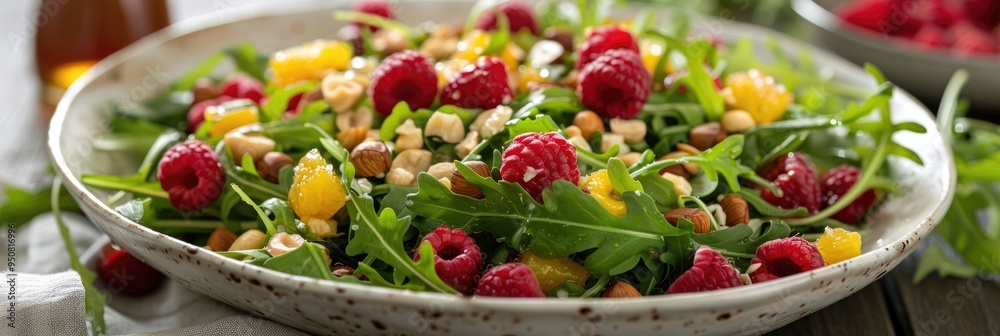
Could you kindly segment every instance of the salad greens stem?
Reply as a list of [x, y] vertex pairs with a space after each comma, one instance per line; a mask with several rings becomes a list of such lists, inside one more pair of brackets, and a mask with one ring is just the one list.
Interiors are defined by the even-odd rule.
[[585, 291], [581, 296], [583, 298], [587, 298], [594, 297], [602, 293], [604, 289], [608, 282], [610, 282], [611, 276], [607, 274], [603, 274], [598, 280], [595, 285]]
[[943, 95], [941, 106], [939, 107], [938, 122], [938, 127], [944, 134], [946, 142], [950, 145], [954, 141], [955, 128], [953, 123], [956, 118], [958, 101], [961, 91], [968, 79], [968, 74], [966, 70], [960, 68], [953, 76]]
[[77, 253], [68, 228], [65, 223], [61, 214], [60, 201], [60, 191], [62, 187], [62, 182], [61, 178], [57, 176], [53, 181], [51, 195], [51, 209], [70, 261], [71, 267], [79, 274], [84, 288], [85, 302], [85, 310], [88, 322], [91, 332], [95, 335], [106, 334], [106, 327], [104, 319], [104, 311], [105, 297], [93, 285], [97, 278], [95, 273], [82, 264]]
[[[147, 196], [155, 197], [165, 199], [169, 198], [168, 193], [160, 188], [158, 182], [153, 182], [145, 183], [141, 185], [135, 184], [117, 182], [85, 175], [81, 177], [81, 182], [88, 185], [100, 188], [112, 190], [119, 190]], [[153, 188], [154, 184], [157, 188]]]
[[[755, 257], [755, 255], [753, 254], [735, 252], [727, 251], [723, 249], [716, 249], [719, 253], [726, 257], [735, 258], [751, 259]], [[808, 240], [812, 241], [815, 239], [809, 239]]]

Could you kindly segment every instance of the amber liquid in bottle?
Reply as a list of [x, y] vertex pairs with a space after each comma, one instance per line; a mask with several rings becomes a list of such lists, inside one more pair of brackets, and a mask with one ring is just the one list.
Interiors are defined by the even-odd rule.
[[169, 25], [169, 18], [166, 0], [40, 0], [39, 16], [37, 21], [38, 29], [35, 42], [37, 70], [42, 82], [43, 113], [50, 114], [65, 90], [76, 79], [97, 62], [118, 50], [153, 32]]

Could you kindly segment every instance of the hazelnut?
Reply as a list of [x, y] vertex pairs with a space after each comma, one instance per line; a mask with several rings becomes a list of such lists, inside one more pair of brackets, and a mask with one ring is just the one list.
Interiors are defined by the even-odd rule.
[[372, 48], [378, 53], [383, 56], [388, 56], [392, 54], [409, 48], [410, 42], [401, 31], [394, 29], [382, 29], [372, 35]]
[[692, 155], [697, 155], [701, 153], [701, 151], [694, 147], [688, 144], [682, 143], [677, 143], [676, 146], [678, 150], [684, 152], [688, 153]]
[[253, 158], [254, 162], [261, 159], [265, 154], [271, 151], [275, 148], [275, 141], [264, 136], [248, 135], [238, 132], [229, 132], [224, 136], [223, 140], [230, 150], [232, 157], [235, 162], [241, 162], [244, 155], [248, 154]]
[[231, 245], [227, 251], [238, 251], [259, 249], [264, 247], [266, 242], [266, 234], [259, 230], [251, 229], [240, 235]]
[[720, 123], [716, 122], [711, 122], [694, 127], [690, 132], [690, 145], [702, 151], [707, 150], [724, 140], [729, 135], [724, 132]]
[[278, 183], [279, 181], [280, 170], [286, 166], [291, 166], [294, 162], [287, 154], [280, 152], [272, 152], [267, 153], [259, 160], [255, 164], [258, 174], [267, 181], [274, 183]]
[[733, 194], [729, 194], [722, 197], [719, 201], [719, 203], [723, 210], [726, 216], [726, 225], [731, 226], [749, 223], [750, 217], [748, 203], [738, 195]]
[[355, 127], [364, 126], [370, 128], [373, 124], [373, 113], [371, 109], [367, 107], [360, 107], [354, 110], [342, 111], [336, 114], [335, 120], [335, 124], [338, 130], [346, 130]]
[[340, 278], [347, 276], [352, 276], [355, 270], [355, 269], [349, 266], [343, 265], [333, 265], [329, 267], [332, 273], [335, 277]]
[[338, 235], [336, 228], [337, 228], [337, 221], [332, 219], [307, 218], [304, 224], [309, 228], [311, 233], [322, 239], [330, 238], [334, 237]]
[[420, 49], [422, 53], [436, 60], [442, 60], [455, 53], [459, 41], [457, 37], [435, 37], [431, 36], [425, 40]]
[[[451, 189], [454, 193], [463, 195], [478, 199], [484, 198], [483, 192], [479, 189], [469, 184], [461, 172], [456, 169], [452, 174], [450, 178], [451, 182]], [[482, 161], [469, 161], [463, 163], [480, 176], [488, 178], [492, 178], [492, 173], [490, 167]]]
[[192, 102], [192, 106], [204, 101], [219, 97], [221, 93], [219, 89], [215, 84], [211, 78], [201, 77], [196, 80], [192, 88], [193, 99]]
[[268, 253], [273, 257], [275, 257], [291, 251], [301, 246], [305, 243], [305, 239], [297, 234], [288, 234], [284, 232], [279, 232], [272, 236], [265, 248]]
[[725, 113], [722, 118], [721, 123], [723, 130], [727, 133], [732, 134], [743, 133], [757, 126], [753, 117], [749, 112], [742, 110], [732, 110]]
[[687, 196], [691, 195], [693, 188], [687, 180], [686, 178], [668, 172], [666, 173], [662, 173], [660, 176], [672, 182], [674, 186], [675, 193], [679, 196]]
[[621, 281], [617, 281], [610, 286], [610, 287], [606, 289], [602, 295], [602, 297], [607, 298], [633, 298], [642, 296], [632, 285], [626, 282]]
[[665, 219], [671, 224], [676, 226], [680, 218], [684, 218], [690, 221], [694, 224], [694, 232], [700, 234], [711, 232], [711, 220], [708, 214], [699, 209], [691, 208], [679, 208], [671, 210], [664, 214]]
[[646, 124], [643, 120], [614, 118], [610, 122], [610, 128], [612, 133], [621, 135], [626, 143], [633, 144], [643, 141], [647, 132], [647, 128]]
[[237, 238], [237, 235], [231, 230], [224, 226], [220, 226], [213, 231], [208, 238], [205, 247], [212, 251], [228, 251]]
[[626, 154], [619, 157], [622, 160], [626, 167], [629, 167], [635, 164], [640, 161], [642, 157], [642, 153], [636, 152], [631, 152]]
[[[684, 164], [670, 166], [660, 171], [662, 172], [670, 172], [676, 175], [689, 176], [697, 173], [700, 169], [698, 165], [694, 163], [682, 163]], [[658, 161], [677, 158], [682, 157], [691, 156], [692, 154], [687, 152], [681, 151], [676, 151], [668, 154], [658, 159]]]
[[365, 126], [358, 126], [343, 130], [341, 130], [336, 136], [339, 142], [348, 150], [352, 150], [366, 139], [368, 138], [369, 127]]
[[361, 177], [384, 177], [389, 170], [392, 163], [392, 159], [391, 154], [385, 144], [379, 141], [364, 141], [351, 151], [349, 160], [353, 163], [356, 169], [356, 176]]
[[602, 132], [606, 131], [602, 118], [594, 112], [587, 110], [578, 113], [573, 120], [573, 125], [579, 128], [582, 136], [586, 139], [590, 139], [594, 132], [598, 131]]

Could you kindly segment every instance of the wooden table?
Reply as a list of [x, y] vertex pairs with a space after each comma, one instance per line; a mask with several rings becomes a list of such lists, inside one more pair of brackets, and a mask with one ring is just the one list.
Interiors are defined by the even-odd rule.
[[768, 334], [793, 336], [808, 335], [852, 336], [863, 335], [1000, 335], [1000, 282], [984, 278], [962, 279], [940, 279], [934, 273], [918, 284], [913, 284], [912, 277], [918, 264], [921, 251], [916, 251], [891, 272], [855, 294], [826, 308]]

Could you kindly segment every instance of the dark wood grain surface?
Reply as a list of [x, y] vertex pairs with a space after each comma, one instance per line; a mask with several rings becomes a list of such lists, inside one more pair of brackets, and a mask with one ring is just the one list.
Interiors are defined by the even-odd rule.
[[917, 251], [886, 276], [853, 295], [811, 315], [792, 323], [769, 334], [782, 336], [817, 335], [843, 336], [868, 335], [915, 335], [920, 336], [943, 335], [1000, 335], [1000, 283], [994, 278], [981, 277], [970, 279], [941, 279], [933, 274], [917, 285], [911, 281], [922, 251]]

